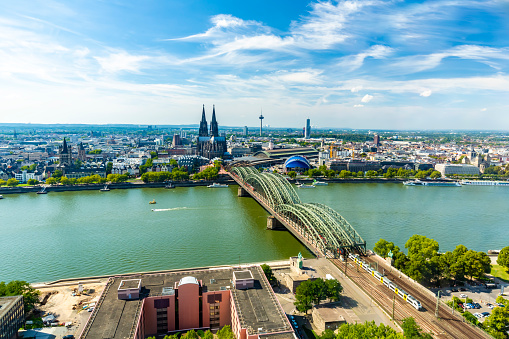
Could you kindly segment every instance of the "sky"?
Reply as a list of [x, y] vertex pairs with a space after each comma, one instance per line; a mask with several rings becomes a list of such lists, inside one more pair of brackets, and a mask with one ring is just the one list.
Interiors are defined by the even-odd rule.
[[203, 104], [209, 121], [214, 104], [219, 126], [258, 126], [260, 111], [265, 116], [264, 123], [273, 127], [303, 127], [308, 117], [315, 128], [394, 129], [444, 129], [509, 130], [509, 0], [459, 0], [413, 1], [387, 0], [337, 1], [266, 0], [248, 1], [163, 0], [101, 1], [48, 0], [16, 1], [0, 0], [0, 122], [4, 123], [189, 124], [199, 123]]

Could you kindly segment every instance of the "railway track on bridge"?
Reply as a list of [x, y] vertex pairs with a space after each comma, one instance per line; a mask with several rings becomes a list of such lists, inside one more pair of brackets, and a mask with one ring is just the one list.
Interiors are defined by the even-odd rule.
[[[386, 272], [386, 276], [394, 283], [421, 302], [423, 308], [420, 312], [401, 298], [367, 272], [352, 261], [348, 261], [348, 267], [346, 270], [346, 274], [352, 281], [375, 301], [388, 315], [392, 317], [393, 307], [394, 301], [394, 320], [401, 324], [404, 318], [412, 316], [424, 331], [432, 334], [437, 338], [456, 338], [461, 339], [465, 338], [480, 339], [492, 338], [488, 334], [464, 322], [460, 316], [451, 314], [451, 310], [439, 303], [439, 318], [435, 318], [436, 303], [436, 299], [416, 288], [412, 283], [399, 278], [396, 274]], [[337, 259], [330, 259], [338, 268], [345, 272], [345, 263]], [[377, 262], [366, 256], [365, 261], [369, 263]]]

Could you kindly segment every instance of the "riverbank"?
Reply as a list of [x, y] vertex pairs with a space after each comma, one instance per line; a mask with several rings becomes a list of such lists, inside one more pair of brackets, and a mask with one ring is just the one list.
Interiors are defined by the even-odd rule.
[[[388, 183], [394, 183], [398, 184], [404, 182], [406, 179], [392, 178], [335, 178], [331, 179], [319, 178], [319, 180], [329, 183]], [[46, 186], [46, 192], [86, 191], [95, 190], [99, 190], [104, 187], [104, 184], [78, 184], [76, 185], [56, 185]], [[223, 176], [211, 181], [206, 180], [194, 181], [175, 181], [170, 183], [175, 187], [187, 187], [208, 186], [215, 182], [223, 184], [236, 185], [234, 181], [227, 176]], [[107, 185], [110, 190], [119, 189], [154, 188], [164, 188], [167, 184], [162, 182], [158, 183], [128, 183], [111, 183]], [[18, 187], [0, 187], [0, 194], [12, 194], [35, 193], [41, 191], [41, 186], [20, 186]], [[310, 178], [304, 178], [302, 179], [289, 179], [290, 183], [295, 184], [296, 182], [305, 183], [312, 183], [314, 179]]]

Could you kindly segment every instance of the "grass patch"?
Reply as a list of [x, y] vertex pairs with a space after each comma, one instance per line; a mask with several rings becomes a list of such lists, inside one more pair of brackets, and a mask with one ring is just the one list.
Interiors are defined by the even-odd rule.
[[302, 327], [304, 331], [309, 339], [319, 339], [319, 336], [312, 330], [304, 326]]
[[505, 267], [498, 265], [492, 265], [490, 274], [492, 275], [507, 282], [509, 282], [509, 273], [506, 269]]

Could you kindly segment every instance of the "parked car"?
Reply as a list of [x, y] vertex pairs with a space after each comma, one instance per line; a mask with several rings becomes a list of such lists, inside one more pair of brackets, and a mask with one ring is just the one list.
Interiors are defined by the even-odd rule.
[[469, 297], [465, 294], [460, 294], [460, 298], [466, 298]]
[[474, 313], [473, 315], [477, 318], [479, 319], [483, 317], [484, 316], [480, 313]]
[[62, 338], [65, 339], [75, 339], [74, 335], [66, 335]]
[[490, 303], [486, 303], [486, 306], [491, 309], [493, 309], [495, 306], [494, 305]]
[[474, 308], [473, 305], [474, 304], [469, 303], [465, 303], [464, 305], [466, 309], [470, 309]]
[[483, 317], [487, 317], [491, 315], [490, 314], [489, 312], [482, 312], [481, 315], [482, 313]]
[[501, 303], [495, 303], [500, 307], [505, 307], [505, 305]]
[[476, 309], [480, 309], [481, 307], [482, 306], [478, 303], [473, 303], [473, 307]]

